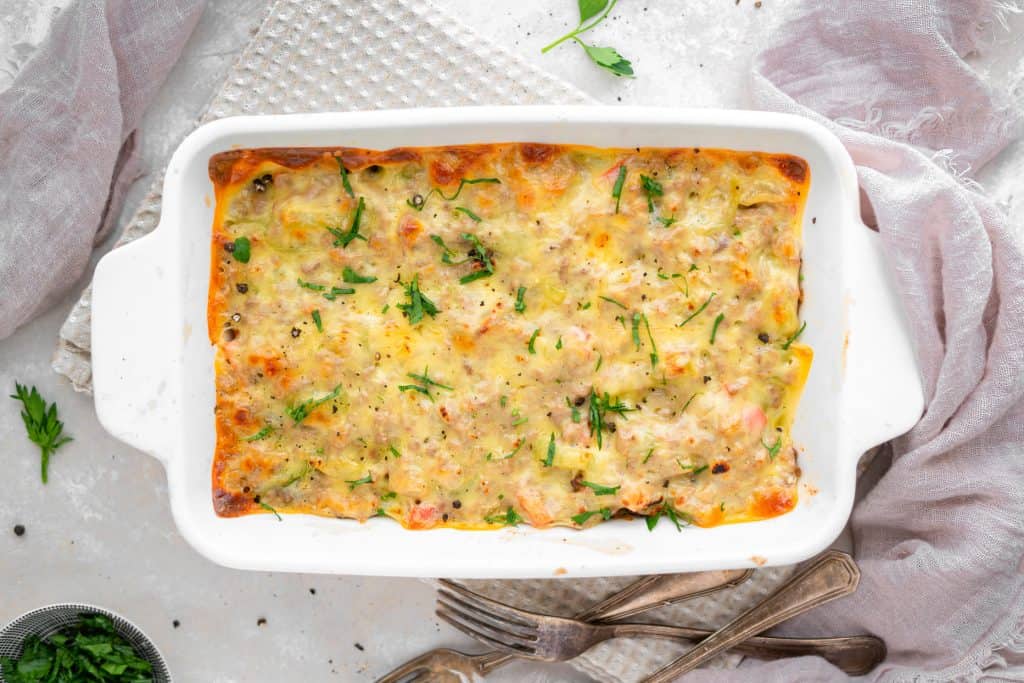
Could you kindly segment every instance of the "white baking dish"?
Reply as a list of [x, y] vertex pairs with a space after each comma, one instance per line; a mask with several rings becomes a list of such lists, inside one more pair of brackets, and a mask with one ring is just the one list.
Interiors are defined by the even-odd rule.
[[[861, 224], [855, 168], [843, 147], [825, 128], [803, 118], [762, 112], [604, 107], [488, 107], [230, 118], [207, 124], [188, 136], [173, 155], [166, 174], [161, 222], [154, 232], [105, 256], [94, 274], [92, 327], [95, 400], [99, 420], [112, 434], [161, 460], [167, 469], [170, 504], [180, 532], [200, 553], [223, 565], [248, 569], [378, 575], [516, 578], [639, 574], [790, 563], [810, 557], [831, 543], [844, 526], [852, 506], [857, 458], [868, 448], [906, 431], [922, 414], [922, 392], [907, 330], [887, 275], [876, 235]], [[587, 530], [512, 528], [499, 531], [405, 530], [388, 518], [359, 522], [302, 515], [218, 518], [211, 503], [211, 464], [215, 441], [213, 352], [205, 331], [213, 189], [206, 170], [210, 155], [236, 147], [353, 146], [370, 148], [509, 141], [572, 143], [606, 146], [715, 147], [796, 154], [809, 162], [812, 184], [804, 220], [804, 341], [814, 347], [815, 359], [794, 426], [795, 440], [804, 447], [799, 503], [794, 511], [772, 520], [679, 532], [666, 523], [649, 533], [642, 521], [615, 520]]]

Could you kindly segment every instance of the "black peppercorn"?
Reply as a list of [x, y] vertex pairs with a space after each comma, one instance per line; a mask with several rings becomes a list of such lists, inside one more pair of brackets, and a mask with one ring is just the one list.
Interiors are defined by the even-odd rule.
[[245, 283], [239, 283], [237, 284], [236, 285], [236, 289], [239, 293], [243, 294], [247, 293], [248, 289], [248, 285]]
[[301, 334], [301, 330], [297, 328], [293, 327], [291, 330], [291, 337], [296, 338]]
[[19, 537], [25, 535], [25, 527], [20, 524], [16, 524], [13, 528], [14, 534]]
[[770, 339], [769, 335], [763, 332], [758, 335], [759, 342], [760, 341], [763, 343], [769, 343]]
[[460, 509], [462, 505], [460, 500], [455, 499], [452, 503], [452, 507], [456, 509]]

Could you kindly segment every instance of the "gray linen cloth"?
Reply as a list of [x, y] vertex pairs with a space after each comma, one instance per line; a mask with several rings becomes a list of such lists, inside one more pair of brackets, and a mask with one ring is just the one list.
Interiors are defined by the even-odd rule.
[[94, 245], [101, 241], [116, 214], [123, 190], [138, 174], [131, 137], [149, 103], [180, 54], [205, 5], [205, 0], [77, 0], [58, 15], [46, 40], [21, 70], [10, 87], [0, 94], [0, 340], [10, 335], [15, 329], [53, 304], [82, 274]]

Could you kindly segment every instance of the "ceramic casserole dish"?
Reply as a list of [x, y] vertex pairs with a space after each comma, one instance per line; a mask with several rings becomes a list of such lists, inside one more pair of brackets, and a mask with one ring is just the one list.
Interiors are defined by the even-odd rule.
[[[827, 548], [843, 528], [853, 505], [857, 460], [864, 451], [909, 429], [922, 413], [922, 390], [903, 315], [886, 272], [877, 235], [861, 224], [855, 167], [840, 142], [822, 126], [799, 117], [761, 112], [607, 107], [486, 107], [228, 118], [202, 126], [184, 140], [171, 159], [165, 178], [161, 221], [154, 232], [103, 257], [94, 277], [92, 329], [95, 401], [99, 420], [114, 436], [159, 459], [166, 466], [171, 509], [181, 534], [202, 554], [219, 564], [244, 569], [373, 575], [513, 578], [646, 574], [793, 563]], [[802, 473], [797, 507], [791, 512], [768, 520], [678, 531], [666, 523], [649, 532], [642, 520], [615, 520], [589, 529], [512, 527], [495, 531], [408, 530], [388, 519], [374, 518], [365, 523], [307, 515], [218, 517], [211, 501], [211, 466], [215, 445], [213, 348], [206, 333], [213, 195], [207, 164], [213, 154], [237, 148], [350, 146], [374, 149], [493, 142], [565, 143], [608, 147], [702, 147], [792, 154], [806, 159], [812, 176], [803, 224], [803, 342], [814, 348], [814, 360], [793, 428]]]

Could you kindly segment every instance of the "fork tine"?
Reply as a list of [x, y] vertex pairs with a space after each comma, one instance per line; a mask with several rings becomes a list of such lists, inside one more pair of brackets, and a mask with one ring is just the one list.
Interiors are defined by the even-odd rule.
[[526, 624], [518, 620], [512, 620], [504, 615], [496, 613], [467, 601], [446, 591], [437, 591], [437, 601], [443, 601], [450, 607], [455, 607], [460, 611], [476, 616], [480, 620], [504, 630], [513, 632], [518, 635], [531, 638], [537, 636], [537, 631], [541, 625], [537, 622]]
[[537, 633], [537, 627], [524, 625], [517, 621], [508, 620], [501, 615], [496, 615], [464, 601], [457, 597], [444, 591], [440, 591], [437, 597], [438, 603], [454, 611], [460, 612], [471, 616], [498, 629], [509, 632], [515, 635], [531, 639], [536, 639]]
[[489, 636], [487, 636], [457, 620], [453, 613], [444, 609], [437, 609], [434, 613], [452, 628], [462, 632], [471, 638], [487, 645], [489, 645], [504, 652], [509, 652], [523, 656], [532, 656], [535, 650], [519, 645], [513, 645], [502, 640], [496, 640]]
[[518, 622], [524, 626], [536, 628], [538, 624], [533, 614], [518, 609], [492, 599], [485, 597], [449, 580], [441, 579], [440, 582], [448, 592], [458, 595], [462, 601], [487, 612], [500, 614], [508, 620]]
[[419, 678], [424, 671], [432, 653], [428, 652], [413, 659], [400, 666], [377, 679], [375, 683], [398, 683], [404, 680], [410, 675], [417, 674], [415, 680]]
[[477, 614], [463, 611], [452, 605], [442, 605], [438, 608], [442, 609], [468, 627], [497, 639], [532, 649], [534, 649], [537, 640], [536, 636], [525, 636], [510, 632], [500, 627], [494, 626], [478, 618]]

